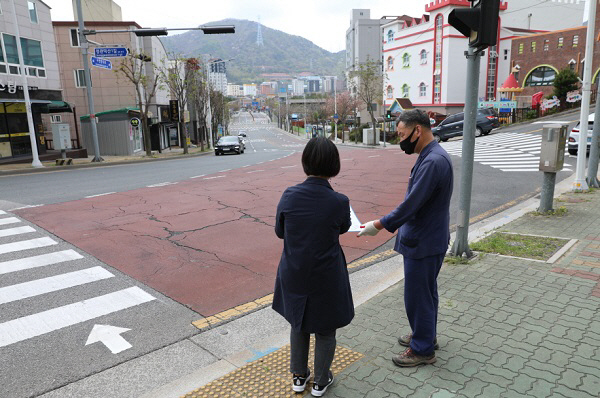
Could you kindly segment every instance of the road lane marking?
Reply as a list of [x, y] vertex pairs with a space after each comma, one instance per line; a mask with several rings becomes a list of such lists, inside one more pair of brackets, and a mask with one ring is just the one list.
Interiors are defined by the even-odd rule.
[[342, 161], [351, 161], [354, 159], [352, 158], [348, 158], [346, 159], [342, 159]]
[[7, 214], [5, 211], [0, 210], [0, 215], [4, 215]]
[[224, 172], [231, 171], [231, 169], [226, 169], [219, 172]]
[[0, 237], [14, 236], [15, 235], [33, 232], [35, 232], [34, 228], [27, 226], [23, 226], [25, 227], [19, 227], [1, 230], [0, 231]]
[[36, 248], [39, 248], [58, 244], [57, 242], [48, 237], [40, 238], [10, 243], [0, 245], [0, 254], [8, 253]]
[[502, 166], [507, 165], [505, 166], [513, 167], [516, 165], [520, 165], [527, 166], [533, 164], [539, 164], [539, 160], [528, 160], [526, 161], [509, 162], [499, 161], [495, 161], [479, 162], [482, 164], [487, 165]]
[[8, 286], [0, 289], [0, 305], [3, 304], [28, 298], [73, 287], [82, 285], [114, 277], [114, 275], [100, 266], [90, 268], [71, 272], [54, 276]]
[[216, 176], [212, 177], [208, 177], [204, 178], [204, 180], [208, 180], [220, 178], [224, 178], [226, 176]]
[[247, 174], [260, 172], [264, 172], [266, 170], [254, 170], [256, 171], [251, 171], [247, 172]]
[[6, 218], [0, 219], [0, 225], [7, 225], [21, 222], [22, 221], [15, 217], [8, 217], [10, 218]]
[[190, 177], [190, 179], [194, 179], [203, 177], [206, 175], [200, 175], [196, 176]]
[[371, 156], [367, 156], [370, 158], [380, 157], [380, 155], [373, 155]]
[[154, 300], [155, 298], [138, 287], [132, 287], [126, 289], [45, 311], [5, 322], [0, 324], [0, 348], [57, 330], [135, 306]]
[[11, 209], [8, 211], [21, 210], [21, 209], [34, 208], [44, 206], [44, 204], [39, 204], [35, 205], [28, 205], [16, 208]]
[[297, 167], [297, 165], [293, 165], [291, 166], [285, 166], [281, 167], [282, 169], [291, 168]]
[[117, 192], [107, 192], [109, 193], [105, 193], [94, 195], [87, 196], [84, 198], [92, 198], [108, 195], [116, 193]]
[[174, 185], [178, 183], [176, 182], [162, 182], [164, 183], [160, 183], [147, 186], [148, 188], [157, 187], [161, 187], [170, 185]]
[[0, 262], [0, 275], [14, 272], [56, 264], [63, 262], [76, 260], [84, 257], [72, 249], [67, 250], [56, 252], [30, 257], [15, 260]]

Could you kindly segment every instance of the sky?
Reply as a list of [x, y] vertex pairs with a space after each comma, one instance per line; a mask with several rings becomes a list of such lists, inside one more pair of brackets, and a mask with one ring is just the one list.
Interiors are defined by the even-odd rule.
[[[276, 0], [158, 0], [114, 0], [121, 7], [123, 20], [136, 22], [143, 27], [158, 27], [177, 28], [196, 27], [203, 24], [228, 18], [243, 19], [257, 21], [260, 16], [261, 25], [306, 38], [315, 44], [331, 52], [337, 52], [345, 49], [345, 32], [349, 28], [352, 9], [370, 9], [372, 19], [390, 16], [408, 15], [418, 17], [425, 13], [426, 0], [401, 0], [397, 1], [381, 0], [305, 0], [298, 1]], [[57, 21], [73, 20], [72, 0], [43, 0], [51, 8], [52, 20]], [[169, 36], [176, 33], [170, 31]]]

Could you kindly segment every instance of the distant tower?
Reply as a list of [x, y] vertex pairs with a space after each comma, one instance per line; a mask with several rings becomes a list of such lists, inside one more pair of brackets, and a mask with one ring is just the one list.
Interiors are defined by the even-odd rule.
[[264, 45], [260, 21], [260, 16], [258, 17], [257, 28], [257, 37], [256, 42], [257, 46], [262, 46]]

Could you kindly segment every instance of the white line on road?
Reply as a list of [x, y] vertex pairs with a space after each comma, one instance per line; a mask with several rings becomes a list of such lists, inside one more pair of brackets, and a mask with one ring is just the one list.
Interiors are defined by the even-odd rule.
[[226, 169], [219, 172], [224, 172], [231, 171], [231, 169]]
[[170, 185], [174, 185], [178, 183], [176, 182], [162, 182], [164, 183], [160, 183], [147, 186], [148, 188], [157, 187], [161, 187]]
[[226, 176], [216, 176], [212, 177], [208, 177], [204, 178], [204, 180], [208, 180], [220, 178], [224, 178]]
[[380, 157], [380, 155], [373, 155], [371, 156], [367, 156], [370, 158]]
[[84, 198], [92, 198], [108, 195], [116, 193], [117, 192], [107, 192], [109, 193], [105, 193], [94, 195], [87, 196]]
[[70, 326], [151, 301], [156, 299], [138, 287], [133, 287], [123, 290], [45, 311], [5, 322], [0, 324], [0, 347], [6, 346]]
[[206, 175], [200, 175], [196, 176], [190, 177], [190, 179], [194, 179], [203, 177]]
[[10, 217], [6, 218], [0, 219], [0, 225], [6, 225], [10, 224], [19, 223], [22, 221], [15, 217]]
[[48, 237], [43, 237], [45, 238], [40, 238], [10, 243], [0, 245], [0, 254], [8, 253], [13, 252], [24, 250], [49, 246], [58, 244], [57, 242]]
[[0, 305], [3, 304], [28, 298], [73, 287], [90, 283], [114, 277], [114, 275], [100, 266], [90, 268], [76, 271], [45, 278], [40, 279], [0, 288]]
[[83, 258], [80, 254], [73, 250], [65, 250], [31, 257], [23, 258], [15, 260], [0, 262], [0, 275], [44, 266], [51, 265], [63, 262], [75, 260]]
[[44, 206], [44, 204], [39, 204], [35, 205], [29, 205], [16, 208], [11, 209], [8, 211], [11, 211], [23, 209], [39, 207]]
[[10, 236], [27, 233], [31, 232], [35, 232], [34, 228], [27, 226], [23, 226], [25, 227], [19, 227], [7, 229], [0, 230], [0, 237], [5, 237]]
[[523, 165], [538, 164], [540, 160], [528, 160], [526, 161], [516, 161], [512, 162], [500, 161], [490, 161], [480, 162], [481, 164], [488, 165]]
[[573, 122], [575, 121], [537, 121], [530, 124], [568, 124]]
[[246, 173], [248, 174], [260, 172], [264, 172], [266, 170], [256, 170], [254, 171], [250, 171]]
[[534, 172], [539, 172], [539, 168], [531, 168], [513, 169], [508, 169], [502, 168], [499, 170], [503, 171], [516, 172], [529, 172], [527, 171]]
[[5, 211], [0, 210], [0, 215], [4, 215], [7, 214]]
[[281, 167], [282, 169], [291, 168], [297, 167], [297, 165], [293, 165], [291, 166], [283, 166]]

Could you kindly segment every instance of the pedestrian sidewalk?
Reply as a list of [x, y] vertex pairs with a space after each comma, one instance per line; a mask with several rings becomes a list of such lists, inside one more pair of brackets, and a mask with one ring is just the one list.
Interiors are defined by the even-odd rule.
[[[397, 337], [410, 331], [404, 310], [402, 280], [390, 274], [393, 285], [364, 301], [356, 296], [356, 316], [352, 323], [338, 332], [338, 346], [333, 368], [337, 378], [325, 396], [342, 398], [361, 397], [520, 397], [600, 397], [600, 191], [585, 193], [569, 193], [570, 180], [557, 185], [557, 192], [564, 192], [555, 201], [555, 208], [565, 207], [561, 216], [545, 216], [532, 214], [539, 204], [539, 199], [532, 199], [491, 219], [471, 227], [470, 238], [478, 238], [493, 230], [577, 240], [553, 263], [489, 254], [479, 255], [467, 264], [445, 264], [438, 279], [440, 295], [437, 363], [413, 368], [398, 368], [391, 361], [392, 356], [404, 350], [397, 342]], [[289, 346], [283, 344], [246, 361], [239, 361], [223, 374], [204, 372], [197, 380], [197, 387], [185, 397], [279, 397], [302, 396], [291, 391], [291, 377], [288, 371]], [[398, 256], [389, 260], [401, 268]], [[285, 341], [286, 331], [279, 333], [279, 341]], [[172, 394], [153, 394], [147, 396], [177, 396]], [[211, 339], [219, 339], [216, 329]]]

